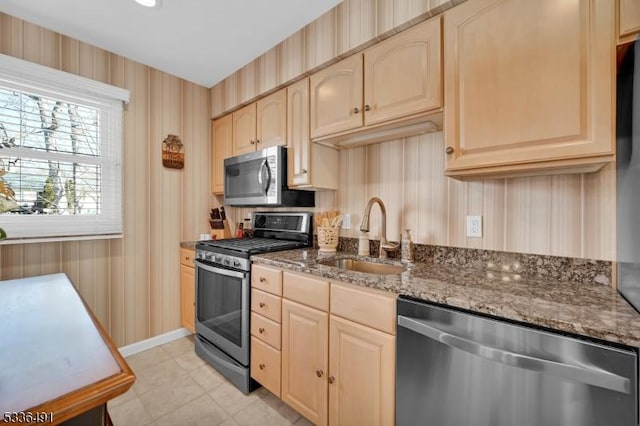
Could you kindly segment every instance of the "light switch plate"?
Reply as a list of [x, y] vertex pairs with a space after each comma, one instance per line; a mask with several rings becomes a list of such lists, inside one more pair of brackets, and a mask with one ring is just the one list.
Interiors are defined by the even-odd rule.
[[482, 216], [475, 216], [471, 215], [467, 217], [467, 237], [473, 237], [482, 238]]

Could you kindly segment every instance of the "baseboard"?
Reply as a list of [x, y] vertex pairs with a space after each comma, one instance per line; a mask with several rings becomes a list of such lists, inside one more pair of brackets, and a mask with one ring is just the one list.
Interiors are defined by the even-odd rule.
[[193, 334], [185, 328], [181, 328], [160, 335], [125, 346], [118, 349], [123, 357], [127, 357], [134, 354], [145, 351], [172, 341]]

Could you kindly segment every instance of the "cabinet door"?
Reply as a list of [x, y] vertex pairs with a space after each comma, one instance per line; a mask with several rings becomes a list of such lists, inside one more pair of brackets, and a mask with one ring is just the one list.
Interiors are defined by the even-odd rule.
[[329, 399], [329, 424], [334, 426], [343, 425], [393, 425], [395, 418], [395, 337], [332, 315], [330, 320]]
[[348, 58], [314, 74], [310, 77], [311, 103], [310, 107], [311, 115], [311, 137], [314, 138], [357, 128], [363, 126], [363, 115], [362, 111], [363, 97], [363, 62], [361, 54], [356, 54]]
[[233, 121], [233, 144], [232, 155], [234, 156], [250, 152], [255, 150], [256, 130], [256, 104], [253, 103], [232, 113]]
[[232, 126], [233, 122], [231, 114], [213, 121], [212, 126], [213, 161], [212, 168], [212, 192], [215, 194], [224, 194], [224, 159], [232, 156], [232, 149], [233, 137]]
[[365, 126], [442, 107], [441, 44], [440, 16], [414, 27], [376, 45], [365, 51], [364, 56], [364, 112]]
[[324, 312], [284, 299], [282, 303], [282, 392], [281, 399], [316, 425], [327, 425], [327, 411], [328, 329], [328, 314]]
[[289, 186], [309, 185], [310, 181], [310, 157], [309, 153], [310, 149], [309, 116], [309, 78], [300, 81], [292, 85], [287, 88], [287, 138], [289, 145], [288, 155], [289, 169]]
[[287, 141], [286, 116], [287, 112], [286, 101], [286, 88], [279, 91], [257, 101], [257, 131], [256, 150], [278, 145], [287, 145]]
[[470, 0], [444, 13], [445, 118], [446, 171], [448, 175], [489, 175], [497, 173], [547, 171], [559, 167], [599, 165], [613, 160], [614, 149], [613, 124], [614, 96], [614, 2], [591, 0], [562, 1], [496, 0]]
[[640, 0], [619, 0], [619, 36], [621, 42], [628, 42], [632, 41], [640, 31]]
[[337, 150], [311, 142], [310, 135], [310, 112], [309, 79], [307, 78], [295, 83], [287, 88], [287, 124], [288, 158], [288, 183], [290, 187], [308, 187], [328, 189], [337, 189], [337, 175], [334, 170], [338, 160]]
[[195, 312], [194, 304], [195, 300], [195, 272], [194, 268], [183, 265], [181, 265], [181, 311], [182, 325], [192, 332], [194, 332]]

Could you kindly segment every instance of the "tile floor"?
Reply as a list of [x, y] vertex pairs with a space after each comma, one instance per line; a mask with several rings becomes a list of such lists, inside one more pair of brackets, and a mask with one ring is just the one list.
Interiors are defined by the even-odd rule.
[[249, 395], [244, 395], [194, 353], [193, 336], [189, 336], [125, 358], [138, 378], [128, 392], [108, 402], [108, 411], [115, 426], [141, 426], [145, 425], [168, 426], [188, 426], [205, 425], [209, 426], [258, 425], [272, 426], [287, 425], [311, 425], [308, 421], [264, 388], [260, 388]]

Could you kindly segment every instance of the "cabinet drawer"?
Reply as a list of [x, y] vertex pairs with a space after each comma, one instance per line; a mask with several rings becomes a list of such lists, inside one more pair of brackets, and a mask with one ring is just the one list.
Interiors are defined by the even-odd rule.
[[278, 397], [280, 397], [281, 371], [281, 356], [280, 351], [274, 349], [253, 336], [251, 339], [251, 360], [250, 362], [251, 376], [253, 378]]
[[324, 280], [305, 275], [283, 271], [283, 297], [324, 311], [328, 311], [329, 305], [329, 282]]
[[195, 251], [190, 249], [182, 248], [181, 246], [180, 251], [180, 261], [182, 265], [188, 266], [194, 268]]
[[276, 295], [281, 296], [282, 294], [282, 272], [280, 269], [259, 265], [252, 265], [252, 274], [251, 279], [253, 288], [257, 288]]
[[261, 315], [278, 323], [281, 323], [281, 298], [257, 289], [252, 289], [251, 294], [251, 310]]
[[274, 348], [280, 350], [281, 348], [281, 325], [254, 312], [251, 312], [251, 335], [268, 344]]
[[364, 288], [360, 288], [350, 284], [331, 282], [331, 313], [333, 314], [393, 335], [396, 335], [396, 297], [379, 291]]

